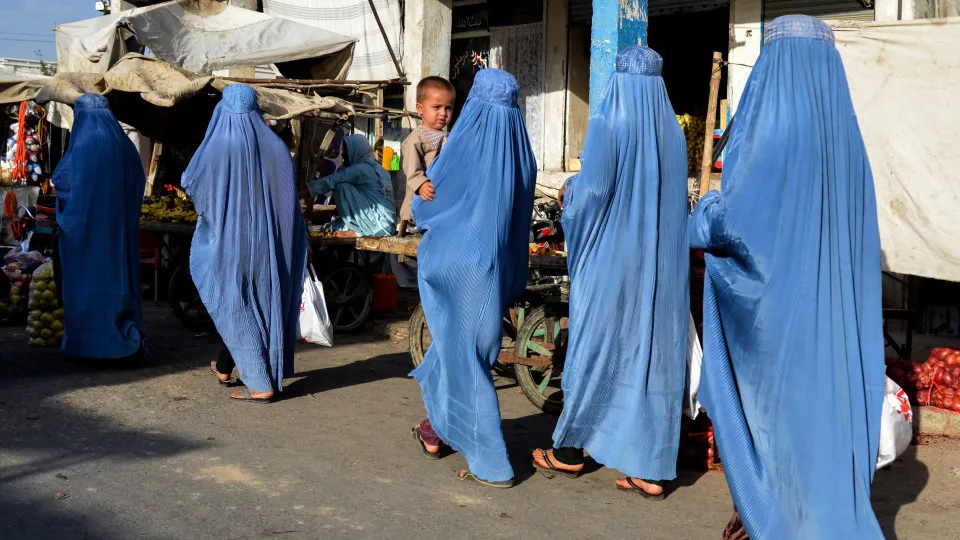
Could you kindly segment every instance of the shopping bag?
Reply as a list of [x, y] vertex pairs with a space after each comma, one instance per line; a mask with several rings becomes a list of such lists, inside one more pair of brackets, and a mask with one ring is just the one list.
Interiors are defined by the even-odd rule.
[[698, 334], [696, 329], [695, 322], [691, 314], [689, 320], [686, 381], [683, 408], [684, 415], [691, 419], [695, 419], [702, 408], [697, 398], [700, 384], [700, 378], [703, 354]]
[[877, 469], [883, 468], [891, 463], [908, 448], [913, 436], [913, 415], [911, 406], [907, 396], [900, 386], [887, 376], [886, 381], [881, 413], [880, 434]]
[[308, 272], [305, 279], [300, 307], [297, 335], [298, 341], [325, 346], [332, 346], [332, 327], [327, 310], [321, 282], [317, 277], [312, 265], [308, 264]]

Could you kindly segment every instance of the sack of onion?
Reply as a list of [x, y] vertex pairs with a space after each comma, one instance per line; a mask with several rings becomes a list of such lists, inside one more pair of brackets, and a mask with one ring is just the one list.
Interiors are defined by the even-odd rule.
[[926, 362], [920, 365], [909, 361], [888, 360], [887, 367], [888, 376], [903, 387], [913, 402], [923, 406], [929, 406], [960, 413], [960, 350], [941, 347], [933, 349]]
[[29, 345], [35, 347], [56, 347], [60, 345], [63, 335], [63, 311], [58, 304], [52, 263], [44, 263], [32, 275], [28, 304], [30, 310], [27, 319], [29, 338]]

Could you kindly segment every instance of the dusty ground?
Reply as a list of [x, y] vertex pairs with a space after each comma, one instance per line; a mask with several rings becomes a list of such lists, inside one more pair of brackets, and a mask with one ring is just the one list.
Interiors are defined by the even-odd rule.
[[[436, 463], [421, 458], [408, 431], [424, 415], [416, 383], [406, 377], [411, 362], [401, 346], [375, 336], [341, 338], [334, 349], [303, 347], [297, 355], [298, 378], [290, 382], [283, 401], [269, 406], [229, 402], [206, 366], [218, 351], [214, 339], [187, 334], [163, 310], [148, 310], [151, 355], [143, 366], [121, 368], [66, 363], [53, 352], [28, 349], [20, 329], [0, 330], [0, 539], [91, 538], [99, 539], [158, 538], [487, 538], [718, 538], [732, 510], [723, 474], [685, 471], [669, 499], [657, 504], [613, 490], [615, 471], [600, 469], [579, 480], [548, 480], [534, 474], [524, 462], [526, 448], [549, 443], [554, 418], [538, 414], [509, 379], [499, 380], [505, 434], [522, 484], [513, 490], [491, 490], [454, 479], [463, 458], [454, 455]], [[912, 448], [891, 470], [877, 473], [873, 502], [889, 538], [960, 538], [960, 515], [955, 494], [960, 493], [960, 443], [944, 442]]]

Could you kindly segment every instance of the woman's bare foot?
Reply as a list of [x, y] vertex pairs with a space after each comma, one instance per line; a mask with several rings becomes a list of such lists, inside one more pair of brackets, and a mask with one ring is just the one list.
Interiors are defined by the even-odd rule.
[[[274, 392], [263, 392], [259, 393], [255, 392], [252, 392], [247, 389], [247, 392], [251, 398], [261, 400], [268, 400], [274, 398]], [[233, 392], [231, 396], [233, 399], [244, 400], [245, 398], [241, 389]]]
[[228, 383], [231, 379], [231, 374], [224, 374], [219, 372], [216, 367], [216, 361], [211, 361], [211, 368], [216, 374], [218, 378], [222, 383]]
[[[545, 451], [541, 449], [535, 449], [532, 453], [532, 459], [535, 464], [541, 468], [551, 470], [565, 471], [573, 473], [580, 473], [583, 469], [585, 464], [571, 465], [565, 464], [555, 458], [553, 448]], [[546, 459], [543, 457], [546, 453]]]
[[616, 485], [623, 490], [635, 490], [639, 488], [647, 494], [651, 496], [658, 496], [664, 494], [664, 488], [644, 481], [638, 478], [624, 478], [616, 480]]
[[437, 455], [440, 451], [440, 444], [435, 444], [437, 445], [427, 443], [423, 438], [422, 434], [418, 433], [418, 437], [423, 445], [424, 449], [431, 454]]
[[355, 238], [359, 236], [355, 231], [349, 230], [347, 231], [339, 231], [334, 233], [334, 237], [343, 238]]

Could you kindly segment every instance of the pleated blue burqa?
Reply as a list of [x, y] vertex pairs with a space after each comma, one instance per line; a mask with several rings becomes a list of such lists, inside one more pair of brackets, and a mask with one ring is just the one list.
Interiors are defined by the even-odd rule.
[[110, 110], [106, 98], [96, 94], [87, 94], [78, 98], [74, 106], [75, 116], [69, 148], [52, 176], [57, 192], [57, 217], [59, 228], [59, 254], [61, 263], [64, 330], [61, 351], [67, 357], [109, 359], [125, 358], [140, 352], [144, 342], [139, 264], [139, 220], [145, 186], [145, 177], [139, 154]]
[[686, 143], [661, 77], [662, 59], [654, 50], [636, 45], [620, 52], [604, 97], [588, 128], [581, 173], [566, 182], [563, 219], [571, 284], [568, 351], [562, 381], [564, 407], [554, 434], [555, 447], [582, 447], [598, 462], [641, 479], [666, 480], [675, 478], [689, 330], [689, 247], [686, 230], [688, 217]]
[[478, 72], [467, 101], [443, 151], [426, 171], [436, 189], [436, 198], [428, 203], [415, 195], [411, 208], [415, 223], [424, 233], [418, 248], [418, 278], [420, 297], [433, 340], [422, 364], [410, 374], [421, 384], [425, 407], [434, 430], [450, 446], [464, 455], [474, 476], [495, 482], [514, 478], [502, 434], [498, 398], [490, 371], [498, 355], [502, 336], [502, 317], [510, 304], [524, 292], [528, 274], [528, 243], [537, 166], [517, 102], [518, 85], [513, 75], [493, 68]]
[[210, 122], [204, 139], [183, 175], [182, 184], [192, 198], [199, 217], [191, 248], [190, 261], [191, 276], [220, 335], [235, 361], [242, 381], [252, 393], [281, 391], [283, 377], [291, 377], [294, 371], [293, 354], [306, 261], [306, 230], [298, 199], [293, 164], [288, 148], [263, 120], [254, 90], [247, 85], [235, 84], [226, 88]]
[[751, 539], [850, 539], [883, 538], [869, 498], [877, 458], [884, 371], [881, 301], [881, 256], [873, 180], [842, 64], [829, 26], [808, 16], [789, 16], [776, 19], [765, 29], [765, 45], [749, 79], [732, 126], [724, 166], [722, 195], [712, 191], [697, 205], [690, 228], [692, 245], [706, 250], [704, 305], [704, 352], [700, 396], [715, 426], [717, 443], [736, 508]]

